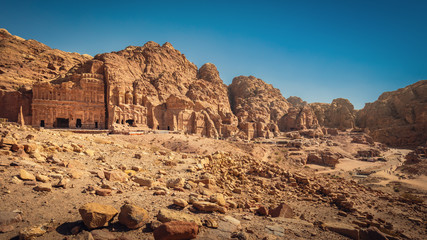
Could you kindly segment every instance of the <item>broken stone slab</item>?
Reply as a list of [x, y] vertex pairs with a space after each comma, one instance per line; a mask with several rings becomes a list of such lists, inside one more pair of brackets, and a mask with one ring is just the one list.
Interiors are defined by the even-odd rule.
[[36, 179], [34, 175], [30, 173], [23, 169], [20, 169], [19, 176], [21, 180], [28, 181], [35, 181]]
[[186, 200], [182, 199], [173, 199], [173, 204], [174, 204], [180, 207], [185, 208], [187, 205], [188, 207], [188, 202]]
[[180, 221], [193, 222], [197, 224], [198, 226], [202, 226], [202, 222], [200, 218], [196, 216], [181, 212], [167, 209], [161, 209], [157, 215], [157, 219], [161, 222]]
[[177, 178], [175, 179], [171, 179], [167, 181], [166, 186], [169, 188], [180, 188], [184, 187], [185, 179], [183, 178]]
[[153, 182], [155, 182], [151, 179], [142, 177], [134, 176], [136, 177], [133, 177], [132, 181], [136, 182], [137, 183], [141, 186], [153, 187], [151, 186], [153, 186]]
[[19, 233], [19, 239], [22, 240], [31, 240], [37, 237], [39, 237], [43, 235], [48, 232], [52, 231], [54, 227], [53, 228], [54, 223], [53, 222], [49, 222], [49, 223], [42, 224], [35, 226], [22, 229]]
[[123, 172], [119, 170], [114, 170], [112, 171], [104, 171], [105, 178], [110, 181], [126, 182], [128, 178], [128, 175]]
[[34, 188], [35, 191], [44, 192], [50, 192], [52, 191], [52, 187], [50, 183], [42, 183], [35, 187]]
[[220, 211], [220, 206], [218, 204], [210, 202], [202, 201], [196, 201], [192, 203], [194, 204], [193, 205], [197, 210], [205, 212], [209, 212]]
[[279, 225], [266, 225], [265, 228], [266, 233], [269, 234], [276, 235], [274, 236], [284, 237], [285, 229], [285, 228]]
[[346, 236], [352, 239], [357, 240], [359, 239], [359, 230], [354, 227], [354, 226], [343, 223], [337, 222], [328, 222], [323, 224], [323, 227], [328, 230], [335, 232], [344, 236]]
[[157, 228], [153, 232], [155, 240], [169, 240], [173, 239], [177, 240], [192, 239], [196, 238], [199, 231], [199, 226], [196, 224], [192, 222], [176, 221], [172, 221], [163, 224]]

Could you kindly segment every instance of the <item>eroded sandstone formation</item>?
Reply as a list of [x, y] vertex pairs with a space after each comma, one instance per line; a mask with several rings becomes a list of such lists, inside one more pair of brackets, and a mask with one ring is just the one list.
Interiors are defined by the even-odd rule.
[[77, 53], [71, 53], [62, 51], [57, 49], [53, 49], [35, 40], [27, 40], [11, 34], [5, 29], [0, 29], [0, 89], [7, 90], [15, 90], [22, 86], [31, 87], [33, 83], [39, 80], [49, 80], [56, 77], [61, 74], [65, 74], [69, 70], [75, 65], [86, 61], [92, 58], [91, 56], [85, 54], [81, 55]]
[[418, 146], [426, 143], [427, 139], [427, 80], [423, 80], [406, 87], [395, 91], [383, 93], [375, 102], [366, 104], [364, 108], [357, 113], [357, 123], [359, 127], [368, 129], [374, 140], [393, 146]]
[[23, 114], [27, 124], [31, 124], [31, 90], [32, 86], [36, 81], [49, 80], [60, 76], [70, 70], [73, 66], [84, 62], [92, 58], [92, 56], [66, 52], [57, 49], [53, 49], [35, 40], [26, 40], [20, 37], [12, 35], [5, 29], [0, 29], [0, 118], [5, 118], [11, 121], [16, 121], [21, 107], [23, 108]]
[[280, 131], [289, 131], [300, 130], [311, 129], [319, 127], [318, 121], [311, 107], [307, 105], [304, 105], [299, 107], [293, 107], [288, 110], [288, 113], [283, 116], [279, 121], [279, 127]]
[[278, 122], [281, 117], [286, 114], [290, 106], [286, 99], [282, 95], [278, 89], [274, 88], [271, 84], [267, 84], [262, 80], [252, 76], [240, 76], [233, 79], [232, 83], [229, 87], [230, 99], [231, 105], [234, 113], [237, 117], [239, 122], [239, 127], [250, 139], [254, 137], [270, 137], [278, 133]]
[[375, 102], [367, 105], [358, 113], [347, 99], [334, 99], [331, 104], [321, 103], [308, 104], [299, 97], [284, 98], [278, 89], [253, 76], [241, 76], [234, 78], [232, 84], [227, 87], [223, 82], [215, 65], [207, 63], [199, 69], [169, 43], [162, 45], [149, 41], [143, 46], [130, 46], [122, 51], [100, 54], [94, 57], [56, 50], [34, 40], [24, 40], [0, 28], [0, 118], [35, 126], [102, 129], [121, 131], [132, 126], [135, 130], [146, 129], [169, 130], [218, 138], [233, 136], [246, 139], [260, 138], [270, 138], [278, 135], [280, 131], [299, 131], [301, 135], [312, 137], [320, 137], [332, 131], [350, 129], [356, 127], [364, 128], [375, 140], [395, 146], [414, 146], [426, 143], [427, 133], [426, 81], [422, 81], [394, 92], [385, 93]]
[[352, 129], [355, 125], [355, 118], [356, 112], [353, 106], [348, 99], [338, 98], [333, 100], [331, 104], [323, 103], [313, 103], [309, 105], [313, 110], [315, 114], [320, 125], [326, 127], [332, 128], [347, 129]]
[[[122, 51], [102, 54], [71, 70], [66, 77], [58, 79], [49, 83], [39, 83], [34, 85], [33, 124], [49, 127], [59, 127], [106, 128], [113, 129], [123, 126], [132, 126], [162, 130], [181, 131], [187, 133], [194, 133], [210, 137], [227, 137], [237, 130], [237, 119], [232, 113], [228, 99], [226, 86], [220, 78], [215, 65], [208, 63], [199, 69], [170, 44], [166, 43], [162, 46], [153, 42], [149, 42], [141, 47], [129, 47]], [[81, 109], [91, 109], [86, 112]]]

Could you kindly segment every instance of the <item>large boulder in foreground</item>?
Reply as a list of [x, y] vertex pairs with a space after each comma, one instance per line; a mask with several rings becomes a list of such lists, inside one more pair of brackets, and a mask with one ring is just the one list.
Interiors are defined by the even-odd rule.
[[120, 213], [118, 217], [120, 223], [126, 226], [130, 229], [136, 229], [141, 227], [148, 222], [148, 212], [144, 209], [135, 205], [130, 204], [126, 204], [121, 207], [121, 209]]
[[168, 222], [163, 224], [154, 230], [154, 238], [157, 240], [181, 240], [192, 239], [196, 238], [198, 233], [199, 229], [198, 225], [192, 222], [174, 221], [170, 222]]
[[114, 207], [97, 203], [88, 203], [84, 205], [79, 209], [79, 212], [85, 225], [90, 229], [101, 227], [108, 225], [108, 223], [113, 217], [117, 215], [118, 212]]

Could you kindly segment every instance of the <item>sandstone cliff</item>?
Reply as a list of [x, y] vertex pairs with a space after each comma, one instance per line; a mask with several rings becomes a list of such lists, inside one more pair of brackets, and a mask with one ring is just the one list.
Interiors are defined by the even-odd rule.
[[359, 127], [368, 129], [375, 141], [379, 141], [387, 144], [391, 146], [418, 146], [426, 143], [427, 139], [427, 80], [423, 80], [406, 87], [395, 91], [383, 93], [375, 102], [366, 104], [364, 108], [358, 112], [356, 122]]
[[77, 53], [70, 53], [51, 48], [41, 43], [34, 40], [26, 40], [17, 36], [11, 35], [6, 29], [0, 29], [0, 118], [5, 118], [11, 121], [17, 121], [21, 105], [26, 119], [26, 123], [31, 124], [31, 100], [32, 96], [31, 89], [33, 83], [39, 80], [48, 80], [58, 77], [62, 74], [64, 74], [75, 65], [82, 63], [92, 58], [90, 55], [81, 55]]
[[22, 86], [31, 87], [34, 82], [38, 80], [46, 80], [54, 78], [61, 74], [65, 74], [70, 69], [77, 64], [84, 62], [92, 58], [90, 55], [81, 55], [77, 53], [71, 53], [62, 51], [57, 49], [53, 49], [35, 40], [26, 40], [17, 36], [11, 35], [6, 29], [0, 29], [0, 89], [7, 90], [15, 90]]
[[71, 70], [66, 77], [53, 81], [52, 84], [58, 84], [71, 81], [81, 81], [87, 77], [103, 80], [106, 86], [105, 95], [105, 101], [107, 113], [107, 127], [112, 128], [130, 125], [140, 127], [146, 127], [161, 130], [177, 130], [189, 133], [195, 133], [211, 137], [228, 137], [237, 130], [237, 119], [232, 113], [228, 98], [227, 87], [220, 78], [216, 66], [208, 62], [199, 69], [169, 43], [166, 43], [162, 46], [154, 42], [148, 42], [143, 46], [131, 46], [121, 51], [101, 54], [96, 55], [93, 59], [78, 67]]
[[280, 131], [291, 131], [298, 130], [313, 129], [319, 127], [319, 124], [315, 114], [314, 115], [313, 109], [307, 105], [303, 105], [299, 107], [293, 107], [288, 110], [288, 113], [283, 116], [279, 121], [279, 127]]
[[320, 125], [326, 127], [330, 128], [349, 129], [354, 127], [355, 123], [355, 118], [356, 112], [353, 106], [348, 99], [338, 98], [333, 100], [331, 104], [323, 103], [311, 103], [310, 106], [313, 110], [315, 114]]
[[279, 90], [275, 88], [270, 84], [266, 84], [263, 80], [250, 76], [240, 76], [233, 79], [232, 83], [229, 87], [229, 92], [232, 109], [239, 121], [239, 128], [243, 130], [249, 137], [265, 137], [278, 132], [278, 122], [281, 117], [286, 114], [290, 106], [286, 99], [282, 95]]

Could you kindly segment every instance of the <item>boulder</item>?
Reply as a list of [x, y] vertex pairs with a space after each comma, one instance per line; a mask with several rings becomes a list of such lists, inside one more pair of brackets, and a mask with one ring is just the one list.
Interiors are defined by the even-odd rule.
[[85, 225], [90, 229], [106, 226], [111, 219], [118, 214], [118, 212], [114, 207], [97, 203], [88, 203], [79, 208], [79, 212], [82, 218]]
[[282, 203], [277, 206], [277, 207], [269, 209], [269, 213], [271, 217], [279, 217], [292, 218], [294, 215], [293, 211], [287, 204], [283, 203]]
[[177, 178], [175, 179], [171, 179], [167, 181], [166, 186], [169, 188], [180, 188], [184, 187], [185, 179], [183, 178]]
[[220, 207], [218, 204], [204, 201], [195, 201], [194, 203], [193, 201], [193, 206], [198, 210], [204, 212], [210, 212], [219, 211]]
[[52, 191], [52, 187], [50, 183], [42, 183], [35, 187], [34, 188], [35, 191], [44, 192], [50, 192]]
[[32, 174], [23, 169], [20, 169], [19, 176], [21, 180], [28, 181], [35, 181], [36, 179], [36, 177]]
[[166, 223], [164, 222], [177, 221], [193, 222], [195, 223], [199, 226], [202, 226], [202, 222], [199, 217], [185, 213], [177, 211], [166, 209], [161, 209], [157, 215], [157, 219], [161, 222]]
[[128, 178], [128, 175], [123, 172], [119, 170], [113, 170], [111, 171], [104, 171], [104, 175], [107, 180], [112, 181], [122, 182], [126, 182]]
[[135, 205], [130, 204], [126, 204], [121, 207], [120, 213], [118, 217], [120, 223], [126, 226], [130, 229], [136, 229], [141, 227], [147, 223], [148, 221], [148, 214], [146, 210], [142, 208]]
[[199, 229], [198, 225], [192, 222], [176, 221], [172, 221], [163, 224], [154, 230], [154, 236], [155, 240], [181, 240], [192, 239], [196, 238], [198, 233]]
[[174, 199], [173, 201], [173, 205], [174, 204], [180, 207], [185, 208], [188, 204], [188, 202], [186, 200], [182, 199]]
[[153, 185], [153, 180], [148, 178], [140, 177], [136, 176], [132, 178], [132, 182], [133, 181], [137, 183], [141, 186], [143, 186], [152, 187]]

